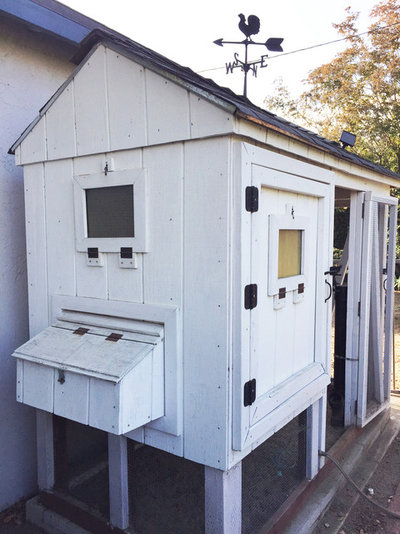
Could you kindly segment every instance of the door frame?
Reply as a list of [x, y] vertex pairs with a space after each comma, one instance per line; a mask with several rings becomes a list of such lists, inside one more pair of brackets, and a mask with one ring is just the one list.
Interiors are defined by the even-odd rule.
[[[261, 186], [304, 194], [321, 198], [319, 210], [325, 210], [326, 217], [319, 217], [323, 227], [319, 229], [322, 235], [320, 243], [324, 243], [323, 248], [319, 244], [317, 254], [321, 255], [320, 266], [316, 274], [316, 300], [324, 304], [322, 312], [325, 328], [316, 329], [315, 344], [328, 348], [330, 337], [331, 307], [323, 301], [329, 295], [323, 271], [328, 270], [332, 249], [333, 221], [333, 172], [286, 156], [241, 143], [240, 152], [240, 164], [236, 167], [241, 174], [237, 181], [241, 184], [241, 190], [236, 192], [241, 204], [241, 223], [238, 235], [240, 239], [241, 260], [240, 269], [240, 290], [236, 284], [238, 290], [235, 304], [236, 316], [240, 315], [240, 320], [235, 324], [240, 324], [240, 337], [233, 337], [233, 364], [235, 372], [233, 378], [233, 419], [232, 440], [233, 450], [242, 451], [267, 438], [291, 419], [325, 395], [326, 387], [330, 380], [328, 350], [314, 363], [320, 367], [316, 374], [310, 373], [311, 377], [300, 390], [284, 400], [255, 424], [251, 425], [251, 413], [250, 406], [243, 406], [243, 388], [245, 383], [251, 380], [250, 351], [251, 310], [245, 309], [243, 305], [244, 286], [258, 282], [251, 280], [252, 236], [252, 220], [258, 213], [250, 213], [243, 209], [246, 187], [250, 186], [257, 187], [261, 192]], [[257, 173], [257, 167], [262, 167], [262, 173]]]
[[[393, 282], [394, 278], [397, 223], [397, 199], [393, 197], [382, 197], [374, 195], [372, 191], [364, 192], [353, 191], [351, 195], [349, 238], [349, 259], [346, 352], [345, 426], [354, 425], [363, 427], [390, 404], [390, 370], [392, 355], [392, 344], [394, 297]], [[376, 226], [373, 222], [374, 203], [385, 206], [384, 213], [377, 213], [377, 217], [381, 217], [381, 228], [386, 227], [386, 216], [390, 213], [387, 261], [387, 280], [392, 282], [386, 284], [386, 304], [382, 301], [379, 305], [383, 311], [384, 317], [383, 332], [379, 323], [383, 319], [375, 313], [373, 317], [373, 341], [377, 354], [383, 354], [385, 374], [381, 385], [379, 385], [381, 401], [376, 410], [367, 415], [368, 358], [370, 339], [369, 335], [371, 314], [370, 295], [371, 291], [379, 297], [379, 284], [383, 283], [383, 273], [379, 274], [380, 265], [386, 262], [386, 254], [382, 242], [384, 235], [375, 235]], [[377, 371], [382, 362], [378, 359], [374, 364]], [[378, 249], [378, 254], [373, 254], [374, 240]], [[388, 341], [383, 348], [382, 333]]]

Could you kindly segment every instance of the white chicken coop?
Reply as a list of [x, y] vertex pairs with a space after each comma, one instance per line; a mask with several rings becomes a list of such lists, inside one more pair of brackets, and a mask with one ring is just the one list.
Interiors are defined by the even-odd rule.
[[[76, 69], [11, 149], [18, 165], [24, 166], [31, 340], [17, 350], [17, 400], [37, 409], [39, 487], [46, 493], [57, 487], [56, 420], [79, 422], [79, 443], [85, 442], [85, 429], [108, 436], [109, 494], [109, 521], [122, 530], [129, 526], [128, 443], [143, 444], [204, 466], [205, 532], [233, 534], [242, 532], [241, 460], [301, 413], [306, 415], [304, 473], [311, 479], [319, 469], [318, 450], [325, 447], [326, 390], [330, 381], [331, 277], [334, 199], [347, 198], [351, 211], [348, 252], [344, 268], [348, 274], [347, 351], [355, 356], [346, 362], [345, 424], [362, 424], [388, 405], [390, 346], [384, 347], [385, 376], [378, 372], [384, 334], [390, 335], [393, 295], [388, 282], [385, 306], [381, 286], [383, 278], [393, 279], [395, 204], [389, 189], [398, 183], [398, 176], [340, 147], [256, 107], [248, 101], [129, 40], [94, 31], [83, 43]], [[374, 410], [368, 412], [367, 375], [375, 380]], [[370, 323], [376, 326], [374, 337], [368, 337]], [[370, 356], [375, 342], [378, 356]], [[382, 245], [389, 234], [389, 249]]]

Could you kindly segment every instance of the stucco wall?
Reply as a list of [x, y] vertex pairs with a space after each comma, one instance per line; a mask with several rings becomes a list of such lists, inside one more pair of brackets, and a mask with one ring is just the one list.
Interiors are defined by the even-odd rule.
[[74, 66], [68, 61], [73, 49], [41, 33], [32, 31], [11, 20], [0, 18], [0, 115], [1, 119], [0, 136], [0, 456], [0, 511], [19, 499], [36, 491], [36, 456], [34, 411], [15, 402], [15, 361], [9, 355], [28, 338], [28, 318], [23, 191], [22, 169], [15, 167], [14, 157], [7, 154], [9, 147], [35, 116], [40, 108], [71, 72]]

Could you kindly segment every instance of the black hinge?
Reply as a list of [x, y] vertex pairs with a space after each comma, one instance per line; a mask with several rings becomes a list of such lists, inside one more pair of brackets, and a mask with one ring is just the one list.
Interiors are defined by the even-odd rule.
[[80, 327], [73, 331], [73, 335], [74, 334], [82, 336], [88, 332], [89, 330], [89, 329], [81, 327]]
[[361, 213], [362, 219], [364, 219], [365, 209], [365, 202], [363, 202], [362, 205], [362, 215]]
[[120, 257], [123, 259], [132, 259], [133, 254], [133, 250], [132, 247], [121, 247], [120, 250]]
[[98, 258], [99, 256], [98, 248], [88, 248], [87, 250], [88, 258]]
[[359, 300], [358, 305], [358, 316], [360, 316], [361, 307], [361, 303]]
[[355, 409], [354, 407], [355, 411], [355, 415], [357, 415], [358, 409], [358, 400], [355, 400], [355, 405], [354, 403]]
[[245, 285], [245, 290], [244, 299], [245, 309], [252, 309], [256, 307], [257, 305], [257, 284], [250, 284], [246, 286]]
[[253, 404], [256, 398], [256, 379], [252, 379], [244, 384], [244, 406], [249, 406]]
[[122, 338], [122, 334], [114, 333], [110, 333], [106, 340], [116, 342], [120, 339]]
[[246, 187], [246, 210], [249, 212], [256, 212], [258, 211], [259, 199], [259, 191], [257, 187], [253, 186], [250, 186]]

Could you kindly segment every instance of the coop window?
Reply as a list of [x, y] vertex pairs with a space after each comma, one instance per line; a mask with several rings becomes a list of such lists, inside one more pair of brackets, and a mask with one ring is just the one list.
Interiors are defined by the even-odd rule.
[[307, 246], [310, 230], [310, 218], [297, 215], [295, 207], [289, 206], [286, 214], [280, 215], [270, 214], [269, 221], [268, 270], [268, 295], [273, 296], [278, 295], [283, 288], [286, 294], [290, 291], [298, 290], [299, 284], [303, 284], [302, 288], [306, 287], [306, 281], [307, 275], [305, 267], [306, 263]]
[[89, 238], [134, 237], [134, 226], [133, 185], [124, 185], [122, 186], [106, 187], [86, 189], [87, 233]]
[[301, 273], [302, 239], [303, 232], [300, 230], [292, 230], [280, 229], [279, 232], [278, 257], [278, 279], [302, 274]]
[[131, 169], [133, 170], [115, 171], [74, 177], [75, 228], [77, 250], [81, 252], [87, 252], [88, 248], [97, 248], [99, 252], [120, 252], [121, 247], [129, 247], [135, 252], [147, 252], [146, 227], [146, 174], [144, 169]]

